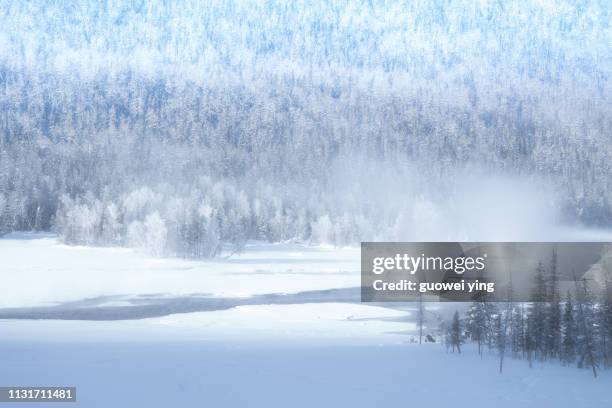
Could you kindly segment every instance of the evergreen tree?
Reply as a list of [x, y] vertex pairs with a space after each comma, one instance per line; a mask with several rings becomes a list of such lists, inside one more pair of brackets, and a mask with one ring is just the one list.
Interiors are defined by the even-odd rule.
[[585, 278], [581, 279], [580, 283], [574, 278], [577, 295], [577, 311], [578, 333], [576, 345], [578, 362], [578, 367], [590, 368], [592, 370], [594, 377], [597, 377], [598, 363], [596, 357], [595, 334], [595, 329], [594, 306], [592, 300], [592, 296]]
[[525, 350], [525, 324], [524, 309], [523, 303], [513, 306], [512, 311], [513, 316], [511, 320], [512, 328], [511, 344], [513, 357], [517, 358], [521, 357]]
[[612, 366], [612, 280], [606, 275], [599, 312], [599, 321], [602, 355], [604, 367], [608, 368]]
[[574, 306], [570, 292], [568, 291], [564, 307], [562, 327], [562, 343], [560, 355], [561, 361], [565, 364], [570, 364], [574, 362], [576, 357], [576, 346], [577, 340], [576, 335], [576, 325], [574, 317]]
[[466, 335], [473, 341], [477, 343], [479, 355], [482, 355], [482, 348], [486, 341], [487, 319], [487, 310], [485, 302], [476, 301], [471, 306], [467, 313], [465, 325]]
[[498, 353], [499, 359], [499, 372], [502, 373], [503, 371], [503, 364], [505, 356], [506, 347], [507, 341], [507, 313], [498, 313], [495, 319], [496, 348]]
[[529, 313], [526, 318], [525, 346], [525, 349], [530, 369], [533, 365], [534, 358], [537, 349], [536, 344], [534, 337], [533, 318], [533, 314]]
[[419, 330], [419, 344], [422, 344], [423, 330], [424, 325], [425, 321], [425, 308], [423, 302], [423, 295], [419, 290], [418, 294], [417, 311], [417, 323]]
[[496, 339], [494, 325], [495, 327], [494, 317], [499, 313], [498, 308], [495, 303], [486, 301], [484, 302], [485, 320], [485, 335], [486, 343], [488, 348], [494, 348]]
[[547, 306], [546, 302], [547, 288], [545, 277], [545, 270], [542, 264], [539, 262], [534, 279], [534, 286], [532, 292], [532, 301], [529, 313], [530, 318], [529, 333], [531, 347], [535, 358], [543, 360], [547, 357], [546, 348], [547, 320]]
[[453, 353], [456, 349], [459, 354], [461, 353], [461, 346], [464, 340], [462, 330], [462, 323], [457, 310], [453, 316], [453, 318], [450, 329], [449, 340]]
[[561, 338], [561, 302], [559, 292], [559, 283], [557, 259], [557, 251], [555, 247], [552, 253], [549, 275], [549, 284], [547, 290], [547, 296], [548, 304], [546, 316], [547, 320], [546, 324], [545, 343], [545, 350], [547, 355], [553, 358], [557, 357], [559, 354]]

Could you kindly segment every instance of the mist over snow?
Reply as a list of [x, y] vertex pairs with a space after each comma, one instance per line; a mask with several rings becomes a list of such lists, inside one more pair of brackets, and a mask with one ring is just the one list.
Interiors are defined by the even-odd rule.
[[612, 220], [612, 114], [610, 2], [606, 1], [442, 1], [390, 2], [386, 1], [286, 2], [254, 1], [45, 2], [0, 1], [0, 232], [23, 230], [54, 230], [66, 244], [130, 246], [152, 254], [202, 258], [215, 256], [226, 243], [241, 248], [248, 240], [289, 241], [346, 246], [365, 240], [534, 240], [606, 239]]

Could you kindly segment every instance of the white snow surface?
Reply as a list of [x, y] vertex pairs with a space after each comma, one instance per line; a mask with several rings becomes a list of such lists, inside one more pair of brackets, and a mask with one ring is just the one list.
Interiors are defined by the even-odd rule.
[[131, 320], [97, 321], [55, 320], [0, 320], [2, 337], [18, 341], [43, 338], [49, 342], [97, 342], [101, 341], [122, 342], [157, 342], [194, 341], [206, 343], [223, 342], [235, 342], [252, 344], [299, 344], [303, 345], [318, 344], [330, 345], [367, 344], [402, 344], [411, 338], [405, 334], [413, 332], [415, 325], [407, 319], [411, 312], [361, 304], [335, 303], [317, 303], [309, 304], [240, 306], [225, 310], [167, 315], [161, 317]]
[[[498, 359], [490, 354], [479, 357], [473, 347], [465, 346], [462, 355], [449, 353], [439, 344], [414, 344], [416, 333], [411, 308], [396, 309], [374, 305], [330, 302], [305, 304], [246, 305], [224, 310], [176, 314], [144, 319], [104, 321], [54, 320], [0, 320], [0, 384], [7, 386], [77, 386], [77, 403], [54, 403], [54, 407], [298, 407], [371, 407], [376, 406], [540, 408], [593, 408], [612, 406], [612, 373], [606, 370], [595, 380], [588, 370], [564, 367], [554, 363], [537, 363], [531, 369], [525, 361], [506, 359], [503, 374], [498, 373]], [[126, 249], [71, 247], [60, 245], [52, 235], [14, 234], [0, 239], [1, 270], [3, 281], [2, 307], [50, 304], [96, 296], [155, 293], [177, 295], [208, 293], [218, 296], [245, 296], [261, 293], [298, 292], [311, 289], [353, 287], [359, 284], [359, 249], [310, 248], [293, 244], [271, 245], [251, 244], [243, 254], [220, 260], [201, 262], [172, 259], [152, 259]], [[431, 322], [436, 308], [428, 304]], [[43, 405], [20, 403], [20, 407]]]
[[73, 301], [101, 296], [151, 294], [163, 294], [174, 296], [197, 294], [228, 297], [245, 297], [258, 294], [275, 293], [295, 293], [304, 291], [360, 286], [360, 248], [311, 247], [299, 244], [248, 244], [242, 253], [206, 261], [198, 261], [175, 258], [152, 258], [127, 248], [69, 246], [61, 244], [53, 234], [17, 233], [7, 235], [0, 239], [0, 272], [3, 283], [3, 295], [0, 299], [0, 307], [14, 307], [47, 305], [64, 301]]
[[[530, 369], [525, 361], [507, 360], [503, 374], [498, 373], [497, 360], [492, 356], [479, 357], [473, 348], [466, 347], [461, 355], [448, 353], [438, 344], [347, 344], [328, 343], [320, 338], [309, 343], [288, 341], [253, 343], [247, 336], [242, 339], [234, 338], [225, 342], [146, 339], [140, 342], [86, 341], [49, 341], [38, 338], [17, 341], [0, 337], [0, 357], [3, 363], [0, 378], [1, 384], [38, 385], [71, 385], [77, 387], [77, 403], [53, 404], [59, 407], [184, 407], [192, 406], [237, 407], [365, 407], [399, 406], [468, 408], [476, 406], [506, 408], [601, 408], [612, 406], [612, 396], [609, 391], [612, 377], [608, 371], [595, 380], [588, 371], [551, 364], [540, 364]], [[84, 327], [73, 322], [55, 328], [67, 330], [69, 324], [81, 331]], [[39, 327], [39, 335], [45, 335], [50, 327]], [[105, 330], [95, 324], [93, 336]]]

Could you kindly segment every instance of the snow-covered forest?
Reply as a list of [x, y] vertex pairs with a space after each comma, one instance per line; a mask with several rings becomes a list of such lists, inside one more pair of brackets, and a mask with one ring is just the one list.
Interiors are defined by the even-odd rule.
[[[335, 2], [223, 1], [55, 2], [0, 1], [0, 231], [55, 230], [67, 244], [129, 245], [159, 256], [211, 257], [227, 242], [239, 247], [248, 240], [296, 241], [345, 245], [368, 239], [397, 239], [438, 234], [450, 228], [447, 221], [470, 212], [472, 203], [504, 204], [503, 211], [488, 215], [520, 222], [530, 212], [562, 222], [604, 227], [612, 223], [612, 69], [610, 3], [604, 0], [570, 2], [525, 0], [511, 2], [426, 0], [406, 3], [371, 0]], [[457, 227], [454, 236], [471, 237], [469, 228]], [[515, 183], [521, 183], [520, 193], [507, 193]]]

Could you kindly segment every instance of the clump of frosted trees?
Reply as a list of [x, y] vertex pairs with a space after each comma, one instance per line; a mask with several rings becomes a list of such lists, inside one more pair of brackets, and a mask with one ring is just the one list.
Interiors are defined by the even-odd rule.
[[202, 183], [202, 187], [208, 187], [208, 191], [193, 190], [185, 197], [176, 195], [166, 196], [144, 187], [133, 191], [121, 197], [119, 202], [105, 202], [90, 195], [84, 198], [72, 199], [68, 196], [62, 196], [55, 223], [63, 241], [69, 244], [109, 245], [126, 245], [141, 249], [155, 256], [175, 255], [193, 258], [204, 258], [216, 255], [221, 248], [222, 243], [232, 244], [239, 249], [250, 238], [254, 238], [254, 229], [262, 226], [256, 224], [257, 217], [262, 215], [251, 209], [244, 193], [218, 184]]
[[297, 203], [286, 203], [274, 196], [274, 192], [264, 187], [260, 190], [240, 190], [229, 184], [214, 182], [205, 177], [199, 180], [195, 189], [182, 193], [169, 186], [159, 186], [158, 192], [146, 187], [138, 188], [113, 200], [100, 199], [91, 194], [75, 198], [65, 195], [61, 196], [54, 225], [64, 243], [71, 244], [109, 246], [126, 245], [156, 256], [178, 256], [190, 258], [207, 258], [217, 255], [224, 245], [228, 245], [239, 251], [248, 240], [282, 241], [291, 240], [309, 241], [316, 243], [353, 243], [359, 241], [358, 230], [351, 218], [345, 214], [332, 218], [326, 213], [317, 217], [309, 213], [307, 208], [299, 208]]

